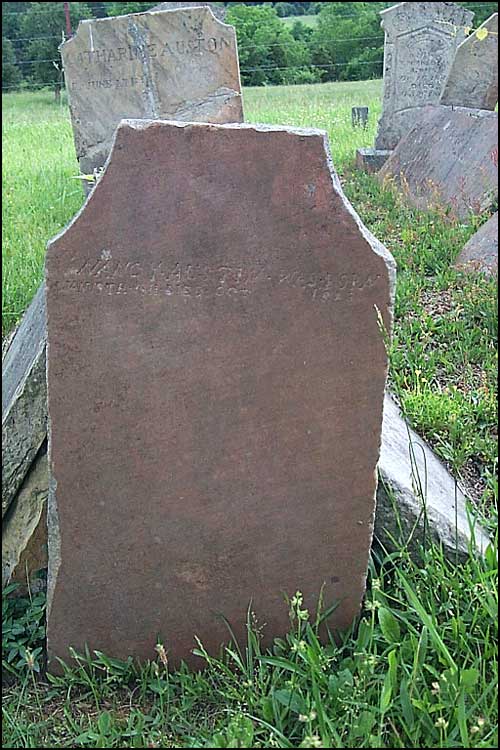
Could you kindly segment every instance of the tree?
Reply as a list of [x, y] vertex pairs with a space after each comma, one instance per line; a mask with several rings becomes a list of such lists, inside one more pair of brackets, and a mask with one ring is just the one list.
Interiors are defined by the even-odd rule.
[[22, 75], [19, 69], [16, 65], [16, 59], [13, 42], [10, 39], [2, 37], [2, 90], [9, 90], [18, 86], [22, 79]]
[[386, 3], [366, 2], [358, 3], [330, 2], [324, 4], [318, 16], [317, 24], [311, 36], [310, 43], [313, 64], [320, 68], [322, 81], [335, 80], [365, 79], [382, 76], [382, 67], [384, 40], [384, 34], [380, 26], [378, 11], [387, 5]]
[[[31, 83], [52, 85], [61, 83], [61, 63], [58, 48], [63, 39], [63, 34], [66, 27], [63, 2], [31, 2], [26, 12], [21, 15], [21, 28], [24, 36], [30, 40], [24, 50], [24, 75]], [[73, 31], [81, 19], [93, 17], [90, 8], [84, 3], [70, 2], [70, 17]]]
[[290, 30], [279, 18], [275, 9], [269, 5], [253, 6], [240, 4], [229, 7], [226, 22], [235, 26], [238, 40], [238, 49], [243, 83], [253, 85], [313, 82], [317, 80], [317, 75], [311, 65], [311, 56], [308, 46], [302, 41], [295, 39]]

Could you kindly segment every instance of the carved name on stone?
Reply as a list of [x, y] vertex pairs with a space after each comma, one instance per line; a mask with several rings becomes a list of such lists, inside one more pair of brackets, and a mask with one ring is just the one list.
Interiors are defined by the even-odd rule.
[[173, 666], [181, 660], [203, 665], [192, 653], [197, 635], [211, 654], [228, 638], [224, 617], [242, 639], [249, 603], [264, 627], [264, 644], [287, 631], [289, 623], [284, 596], [302, 590], [305, 605], [314, 613], [322, 589], [325, 603], [339, 603], [328, 623], [334, 630], [349, 627], [361, 606], [372, 534], [387, 358], [378, 315], [390, 331], [395, 263], [382, 245], [366, 230], [344, 196], [332, 166], [324, 131], [261, 126], [129, 121], [120, 125], [105, 173], [72, 224], [48, 246], [46, 266], [48, 326], [49, 457], [51, 477], [49, 516], [48, 644], [51, 670], [59, 669], [55, 657], [68, 658], [68, 647], [100, 649], [115, 657], [153, 658], [157, 637], [166, 645]]
[[103, 166], [109, 152], [114, 131], [122, 118], [170, 119], [212, 122], [242, 122], [243, 115], [236, 38], [234, 28], [217, 20], [207, 6], [180, 10], [141, 13], [111, 18], [80, 21], [77, 33], [60, 47], [65, 72], [76, 151], [82, 173], [87, 174]]

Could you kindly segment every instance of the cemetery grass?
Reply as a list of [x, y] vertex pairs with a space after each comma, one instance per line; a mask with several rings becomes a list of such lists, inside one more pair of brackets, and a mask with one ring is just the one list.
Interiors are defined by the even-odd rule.
[[[410, 561], [402, 539], [399, 552], [388, 556], [379, 549], [373, 552], [367, 597], [358, 629], [346, 635], [343, 645], [320, 646], [315, 634], [315, 612], [306, 619], [296, 599], [286, 640], [277, 643], [272, 653], [260, 653], [258, 625], [250, 622], [248, 642], [225, 652], [221, 660], [210, 660], [204, 674], [171, 673], [156, 654], [150, 655], [154, 662], [137, 674], [130, 665], [114, 663], [102, 656], [54, 681], [38, 675], [43, 662], [43, 597], [16, 604], [8, 597], [4, 599], [3, 659], [13, 680], [6, 690], [4, 702], [4, 747], [316, 747], [495, 747], [497, 742], [497, 577], [496, 548], [482, 562], [472, 559], [460, 567], [445, 561], [434, 547], [422, 551], [422, 562]], [[463, 245], [486, 216], [457, 223], [438, 211], [425, 214], [406, 207], [400, 194], [351, 168], [355, 148], [373, 143], [380, 98], [380, 81], [245, 90], [244, 100], [246, 121], [321, 127], [328, 130], [334, 159], [347, 193], [366, 224], [389, 247], [399, 266], [390, 380], [408, 418], [466, 485], [492, 533], [496, 528], [497, 321], [496, 282], [479, 275], [466, 276], [450, 267]], [[3, 336], [9, 335], [41, 281], [45, 243], [65, 225], [83, 203], [66, 104], [55, 105], [50, 91], [3, 96]], [[351, 130], [350, 110], [353, 105], [369, 105], [370, 119], [368, 130]]]

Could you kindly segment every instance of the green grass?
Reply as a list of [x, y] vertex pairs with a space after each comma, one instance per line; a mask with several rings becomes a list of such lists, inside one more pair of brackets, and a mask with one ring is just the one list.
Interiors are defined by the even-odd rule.
[[[140, 670], [100, 655], [92, 660], [84, 657], [61, 678], [37, 679], [40, 657], [24, 652], [16, 682], [6, 689], [3, 704], [4, 747], [240, 747], [497, 748], [497, 552], [492, 549], [483, 562], [472, 558], [463, 566], [447, 562], [432, 548], [417, 565], [402, 551], [391, 556], [373, 554], [368, 590], [360, 620], [339, 645], [332, 640], [323, 645], [318, 641], [316, 613], [305, 613], [297, 596], [290, 603], [290, 631], [266, 653], [260, 647], [260, 630], [249, 617], [247, 641], [229, 646], [218, 659], [205, 656], [205, 672], [170, 671], [161, 650]], [[35, 654], [41, 643], [33, 638], [29, 646]]]
[[318, 15], [301, 15], [299, 16], [293, 16], [283, 17], [282, 20], [286, 25], [292, 27], [298, 21], [309, 27], [314, 28], [317, 24]]
[[[422, 561], [410, 561], [403, 546], [397, 554], [373, 551], [367, 596], [358, 628], [345, 635], [344, 643], [321, 645], [316, 638], [314, 618], [301, 619], [295, 606], [288, 636], [268, 653], [261, 652], [255, 626], [249, 627], [248, 642], [225, 652], [220, 660], [208, 659], [204, 673], [169, 672], [158, 658], [138, 672], [101, 656], [54, 681], [39, 680], [36, 670], [43, 664], [43, 598], [28, 602], [4, 600], [3, 661], [16, 675], [4, 696], [4, 747], [495, 747], [497, 743], [497, 548], [483, 561], [472, 558], [463, 566], [444, 561], [437, 549], [422, 550]], [[244, 93], [246, 121], [319, 127], [328, 130], [334, 160], [346, 192], [366, 224], [390, 249], [399, 265], [390, 379], [409, 418], [468, 487], [493, 532], [496, 527], [497, 321], [496, 282], [478, 275], [464, 276], [450, 265], [484, 217], [458, 223], [439, 213], [422, 213], [406, 206], [400, 194], [381, 188], [375, 179], [351, 169], [356, 147], [372, 144], [380, 108], [381, 81], [247, 89]], [[66, 104], [56, 105], [50, 92], [11, 94], [3, 97], [3, 333], [7, 335], [24, 311], [42, 277], [45, 245], [81, 207], [83, 198], [74, 151]], [[351, 129], [351, 106], [370, 106], [370, 123], [366, 131]]]

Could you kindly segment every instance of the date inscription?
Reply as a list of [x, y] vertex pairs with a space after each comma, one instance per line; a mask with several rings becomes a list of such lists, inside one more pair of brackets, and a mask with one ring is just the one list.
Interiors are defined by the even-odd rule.
[[372, 287], [379, 282], [381, 275], [366, 273], [341, 273], [337, 276], [327, 273], [305, 273], [299, 269], [270, 269], [264, 264], [251, 266], [186, 264], [161, 262], [157, 264], [140, 261], [124, 262], [113, 259], [110, 251], [103, 249], [99, 257], [86, 259], [69, 270], [64, 280], [57, 284], [58, 288], [67, 292], [80, 294], [153, 296], [166, 298], [179, 297], [186, 299], [217, 298], [245, 298], [264, 290], [269, 292], [286, 288], [309, 299], [321, 303], [351, 301], [364, 290]]

